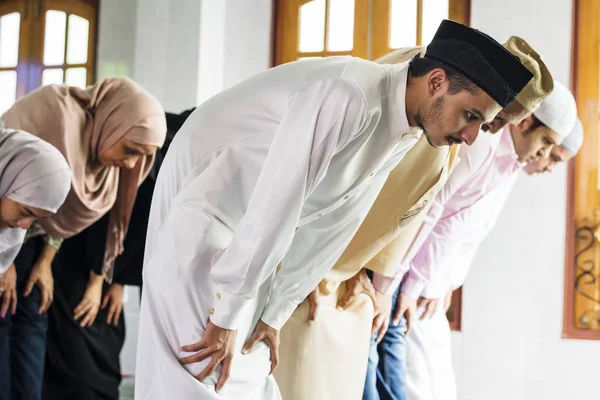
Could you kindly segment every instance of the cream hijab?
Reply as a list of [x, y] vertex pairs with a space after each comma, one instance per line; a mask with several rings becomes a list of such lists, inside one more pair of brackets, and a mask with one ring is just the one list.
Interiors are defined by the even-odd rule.
[[73, 173], [71, 190], [65, 202], [54, 217], [44, 220], [40, 224], [49, 235], [66, 238], [85, 230], [110, 210], [110, 220], [103, 269], [106, 281], [112, 281], [112, 269], [115, 258], [123, 251], [123, 244], [138, 187], [148, 174], [153, 163], [154, 155], [144, 157], [132, 170], [104, 166], [99, 161], [99, 156], [122, 138], [127, 139], [138, 144], [161, 147], [166, 137], [166, 126], [164, 110], [156, 99], [140, 86], [128, 78], [107, 78], [86, 89], [57, 85], [46, 86], [20, 100], [3, 115], [6, 127], [26, 130], [52, 144], [64, 155]]
[[[26, 132], [0, 128], [0, 199], [9, 198], [24, 205], [37, 208], [55, 213], [63, 203], [71, 186], [71, 172], [66, 161], [60, 152], [51, 145]], [[26, 233], [25, 229], [6, 227], [1, 227], [0, 232], [0, 274], [4, 273], [14, 261], [21, 247]]]

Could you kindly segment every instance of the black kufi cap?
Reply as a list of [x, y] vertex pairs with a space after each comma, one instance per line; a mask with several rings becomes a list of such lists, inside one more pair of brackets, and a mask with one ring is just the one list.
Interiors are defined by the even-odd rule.
[[532, 78], [533, 74], [520, 62], [519, 58], [512, 54], [499, 43], [485, 33], [450, 20], [444, 20], [440, 25], [432, 41], [427, 48], [425, 57], [437, 60], [450, 66], [468, 78], [488, 94], [503, 107], [510, 105], [516, 98], [519, 93]]

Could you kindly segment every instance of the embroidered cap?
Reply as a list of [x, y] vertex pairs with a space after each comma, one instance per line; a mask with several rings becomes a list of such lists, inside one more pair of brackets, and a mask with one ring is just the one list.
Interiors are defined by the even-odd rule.
[[477, 30], [449, 20], [444, 20], [440, 25], [432, 41], [427, 48], [425, 57], [438, 60], [452, 67], [472, 81], [504, 108], [511, 104], [516, 98], [519, 93], [532, 78], [533, 74], [522, 64], [518, 57], [509, 52], [506, 48], [489, 36]]

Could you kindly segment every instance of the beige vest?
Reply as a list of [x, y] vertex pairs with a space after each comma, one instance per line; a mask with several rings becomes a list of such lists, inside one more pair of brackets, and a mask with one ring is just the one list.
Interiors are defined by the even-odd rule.
[[[410, 220], [401, 224], [401, 229], [393, 239], [386, 244], [384, 248], [380, 251], [363, 266], [372, 271], [391, 277], [395, 276], [399, 264], [406, 261], [404, 258], [417, 235], [431, 202], [446, 182], [450, 173], [460, 160], [457, 155], [459, 150], [459, 146], [452, 146], [446, 163], [443, 167], [438, 180], [408, 212], [403, 217]], [[426, 153], [423, 158], [427, 159], [431, 154]], [[426, 182], [420, 182], [426, 185]], [[428, 175], [423, 178], [427, 179]], [[439, 159], [433, 161], [439, 161]]]

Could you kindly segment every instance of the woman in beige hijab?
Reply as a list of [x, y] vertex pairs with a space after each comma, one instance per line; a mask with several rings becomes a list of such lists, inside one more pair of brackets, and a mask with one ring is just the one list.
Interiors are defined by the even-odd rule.
[[53, 284], [51, 265], [63, 239], [77, 234], [110, 212], [109, 225], [101, 276], [90, 270], [90, 278], [83, 298], [74, 311], [74, 318], [83, 326], [91, 326], [100, 305], [103, 278], [111, 282], [113, 261], [120, 254], [138, 187], [150, 170], [156, 150], [163, 145], [166, 133], [165, 113], [156, 99], [134, 82], [126, 78], [108, 78], [84, 90], [60, 85], [47, 86], [23, 98], [4, 114], [2, 118], [6, 127], [25, 130], [52, 144], [63, 154], [73, 173], [71, 189], [65, 202], [54, 216], [41, 221], [30, 228], [27, 241], [16, 260], [19, 295], [17, 313], [7, 321], [0, 321], [0, 342], [10, 339], [10, 353], [0, 352], [0, 390], [12, 393], [12, 398], [39, 400], [41, 394], [47, 321], [45, 313], [52, 302]]

